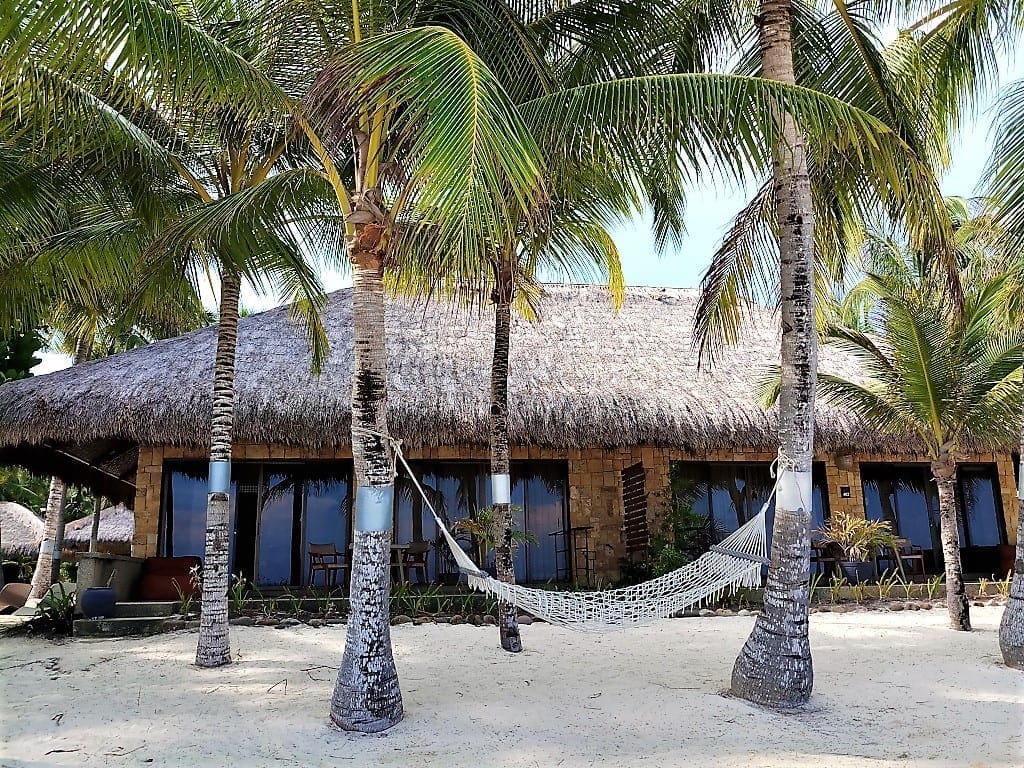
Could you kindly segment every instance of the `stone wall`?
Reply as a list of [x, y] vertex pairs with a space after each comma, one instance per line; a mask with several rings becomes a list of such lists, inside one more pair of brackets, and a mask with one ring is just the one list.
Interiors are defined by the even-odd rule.
[[[513, 459], [562, 460], [568, 463], [569, 497], [569, 525], [590, 527], [589, 537], [598, 579], [606, 583], [617, 578], [621, 559], [627, 556], [621, 527], [623, 523], [621, 470], [638, 462], [643, 464], [649, 501], [649, 525], [652, 533], [660, 527], [666, 507], [662, 494], [668, 487], [670, 462], [679, 460], [703, 462], [772, 462], [773, 452], [724, 450], [692, 452], [648, 446], [559, 450], [516, 446], [511, 451]], [[140, 558], [157, 555], [162, 471], [164, 460], [185, 458], [204, 459], [204, 451], [168, 446], [140, 446], [135, 510], [136, 526], [131, 554]], [[830, 510], [864, 515], [860, 470], [861, 462], [897, 462], [926, 461], [925, 457], [890, 454], [824, 455], [815, 458], [825, 464]], [[234, 457], [239, 460], [351, 459], [348, 446], [317, 451], [289, 446], [244, 444], [235, 446]], [[996, 463], [998, 472], [1009, 541], [1015, 543], [1018, 511], [1012, 459], [1008, 453], [981, 453], [964, 458], [965, 463]], [[409, 459], [487, 459], [485, 448], [438, 447], [406, 450]], [[842, 486], [850, 487], [850, 496], [844, 499], [839, 493]]]

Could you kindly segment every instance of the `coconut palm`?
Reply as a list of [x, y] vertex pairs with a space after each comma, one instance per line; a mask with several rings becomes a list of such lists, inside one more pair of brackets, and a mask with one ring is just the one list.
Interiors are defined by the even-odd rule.
[[[1020, 289], [1024, 276], [1024, 261], [1020, 257], [1024, 243], [1024, 116], [1021, 106], [1024, 96], [1024, 80], [1009, 84], [1001, 96], [998, 106], [993, 152], [986, 169], [984, 183], [995, 204], [994, 219], [1003, 230], [1002, 266], [1008, 271], [1011, 290], [1007, 290], [1007, 322], [1018, 329], [1024, 321], [1024, 306]], [[1009, 667], [1024, 668], [1024, 513], [1024, 493], [1018, 492], [1019, 503], [1014, 574], [1009, 598], [1000, 623], [999, 642], [1004, 661]], [[1019, 443], [1024, 447], [1024, 419]]]
[[946, 601], [952, 628], [970, 631], [969, 609], [961, 570], [956, 487], [957, 459], [966, 444], [999, 445], [1018, 433], [1021, 391], [1022, 335], [1019, 330], [1007, 331], [1001, 319], [1005, 276], [979, 281], [967, 286], [960, 310], [940, 267], [919, 252], [907, 253], [884, 247], [874, 255], [873, 270], [857, 289], [874, 295], [875, 302], [871, 314], [876, 335], [838, 325], [828, 329], [828, 341], [856, 355], [863, 367], [863, 379], [855, 381], [820, 373], [819, 390], [827, 401], [855, 412], [884, 433], [909, 434], [919, 440], [930, 459], [932, 475], [938, 489], [941, 534], [946, 580]]
[[[232, 438], [233, 382], [239, 295], [243, 280], [262, 288], [276, 287], [306, 318], [315, 359], [324, 349], [315, 310], [323, 294], [317, 276], [298, 243], [300, 233], [315, 246], [317, 230], [309, 229], [310, 216], [321, 201], [329, 201], [329, 187], [321, 176], [293, 164], [295, 154], [302, 158], [305, 146], [292, 140], [297, 128], [284, 109], [289, 97], [249, 60], [270, 67], [278, 39], [260, 33], [261, 19], [250, 25], [249, 10], [226, 2], [193, 7], [141, 1], [104, 4], [104, 25], [82, 25], [77, 3], [68, 2], [63, 14], [16, 2], [17, 35], [5, 39], [2, 55], [6, 91], [4, 136], [46, 137], [43, 153], [54, 154], [53, 163], [70, 157], [81, 163], [93, 159], [92, 174], [114, 176], [130, 191], [135, 208], [159, 207], [157, 226], [137, 238], [139, 261], [148, 276], [140, 296], [153, 296], [185, 276], [197, 289], [205, 276], [219, 275], [219, 316], [211, 417], [211, 466], [202, 618], [196, 660], [201, 667], [230, 662], [227, 616], [229, 474]], [[96, 227], [69, 237], [78, 248], [104, 234]], [[54, 104], [76, 130], [52, 130]], [[52, 100], [38, 99], [38, 93], [53, 94]]]
[[[11, 16], [17, 31], [4, 58], [4, 83], [21, 62], [46, 53], [45, 72], [94, 73], [100, 86], [108, 69], [116, 85], [143, 83], [145, 94], [161, 94], [161, 104], [184, 105], [185, 126], [212, 137], [236, 139], [203, 168], [171, 163], [210, 213], [193, 232], [214, 238], [244, 201], [255, 203], [268, 186], [283, 193], [289, 179], [284, 172], [267, 176], [279, 155], [254, 152], [244, 128], [308, 85], [306, 63], [329, 59], [307, 99], [311, 114], [297, 113], [293, 131], [271, 132], [267, 145], [282, 146], [276, 137], [301, 132], [345, 219], [344, 244], [354, 277], [355, 352], [351, 438], [358, 489], [351, 607], [346, 648], [331, 713], [341, 727], [379, 731], [401, 718], [401, 700], [389, 642], [386, 610], [390, 506], [394, 472], [387, 426], [382, 278], [387, 265], [424, 246], [444, 254], [443, 267], [449, 274], [478, 274], [492, 244], [506, 242], [519, 226], [544, 220], [547, 192], [538, 144], [592, 166], [603, 164], [642, 186], [686, 168], [690, 177], [709, 163], [725, 178], [743, 179], [752, 167], [763, 173], [781, 136], [774, 114], [788, 112], [815, 144], [857, 147], [854, 165], [879, 182], [892, 206], [928, 206], [932, 195], [918, 159], [904, 141], [876, 119], [834, 98], [749, 76], [692, 75], [604, 80], [514, 102], [481, 56], [451, 29], [433, 25], [453, 14], [453, 6], [356, 4], [336, 12], [298, 2], [247, 4], [232, 22], [263, 20], [278, 44], [260, 63], [279, 65], [288, 88], [279, 88], [234, 49], [266, 39], [239, 22], [221, 27], [230, 44], [212, 34], [189, 12], [152, 0], [120, 0], [104, 6], [104, 25], [78, 25], [74, 0], [43, 15], [30, 0], [17, 0]], [[94, 115], [105, 140], [137, 139], [137, 126], [120, 111], [96, 113], [93, 94], [73, 101], [77, 109]], [[552, 38], [576, 56], [580, 18], [542, 8], [553, 17]], [[504, 9], [469, 3], [486, 30], [508, 29]], [[37, 81], [15, 88], [14, 103], [32, 104]], [[247, 161], [262, 162], [253, 185], [238, 193], [234, 183], [249, 179]], [[492, 35], [488, 50], [520, 39], [517, 30], [506, 36]], [[205, 184], [217, 181], [230, 194], [216, 200]], [[636, 115], [648, 116], [638, 129]]]

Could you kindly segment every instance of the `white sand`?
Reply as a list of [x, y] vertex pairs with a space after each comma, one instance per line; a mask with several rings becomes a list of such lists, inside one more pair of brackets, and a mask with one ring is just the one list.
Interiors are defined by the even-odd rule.
[[77, 765], [141, 766], [257, 765], [445, 766], [631, 766], [828, 766], [1024, 766], [1024, 673], [1002, 667], [997, 647], [998, 608], [972, 608], [976, 631], [967, 635], [946, 630], [944, 612], [816, 614], [811, 624], [817, 678], [812, 704], [792, 715], [769, 712], [723, 695], [735, 655], [752, 626], [748, 617], [671, 620], [649, 628], [598, 636], [580, 635], [546, 625], [524, 627], [525, 653], [513, 658], [497, 649], [495, 629], [445, 625], [399, 626], [393, 633], [407, 719], [386, 734], [371, 737], [342, 733], [328, 725], [327, 709], [345, 628], [232, 628], [239, 663], [219, 670], [200, 670], [191, 665], [196, 635], [184, 632], [136, 640], [50, 642], [21, 639], [0, 640], [0, 763], [4, 766]]

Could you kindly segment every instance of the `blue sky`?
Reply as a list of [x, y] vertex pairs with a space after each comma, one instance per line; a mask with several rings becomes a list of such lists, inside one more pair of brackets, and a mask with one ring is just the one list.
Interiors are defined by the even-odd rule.
[[[658, 255], [651, 236], [648, 222], [638, 221], [622, 227], [613, 234], [622, 256], [627, 284], [634, 285], [689, 287], [698, 285], [711, 257], [732, 217], [741, 209], [748, 197], [741, 192], [725, 190], [707, 184], [691, 190], [687, 214], [688, 235], [680, 248]], [[942, 181], [943, 194], [969, 197], [974, 194], [991, 146], [992, 98], [963, 128], [948, 171]], [[1004, 74], [1003, 83], [1024, 77], [1024, 62], [1010, 63]]]

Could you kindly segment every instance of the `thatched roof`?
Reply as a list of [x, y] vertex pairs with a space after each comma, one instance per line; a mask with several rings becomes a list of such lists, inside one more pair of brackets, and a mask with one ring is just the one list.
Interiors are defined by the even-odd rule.
[[[758, 308], [740, 346], [725, 351], [715, 369], [699, 372], [690, 339], [697, 292], [691, 289], [629, 287], [624, 307], [616, 314], [601, 286], [550, 286], [542, 303], [543, 322], [514, 321], [510, 373], [511, 430], [513, 442], [555, 447], [651, 443], [698, 450], [719, 447], [775, 447], [775, 419], [758, 408], [756, 383], [778, 358], [778, 317]], [[212, 327], [98, 361], [0, 386], [0, 451], [20, 463], [61, 460], [61, 472], [72, 472], [83, 463], [102, 468], [111, 484], [132, 478], [135, 443], [207, 444], [216, 330]], [[237, 440], [315, 446], [347, 443], [353, 350], [351, 291], [347, 288], [331, 294], [324, 320], [333, 347], [319, 379], [312, 375], [304, 336], [283, 307], [241, 319], [239, 331], [235, 427]], [[493, 319], [488, 307], [466, 316], [439, 302], [425, 306], [394, 299], [387, 308], [390, 391], [389, 414], [394, 432], [411, 444], [486, 444]], [[818, 441], [822, 448], [880, 443], [881, 437], [845, 415], [823, 408], [818, 413]], [[834, 350], [822, 349], [822, 369], [855, 376], [856, 362]], [[127, 498], [111, 486], [108, 497]]]
[[[134, 535], [135, 525], [134, 515], [132, 511], [123, 505], [119, 504], [114, 506], [101, 510], [98, 534], [98, 542], [102, 544], [130, 544]], [[64, 545], [69, 548], [84, 549], [88, 548], [90, 541], [93, 518], [91, 514], [83, 518], [67, 523], [64, 532]]]
[[42, 520], [25, 507], [17, 503], [0, 501], [0, 551], [5, 555], [37, 556], [44, 532], [44, 524]]

